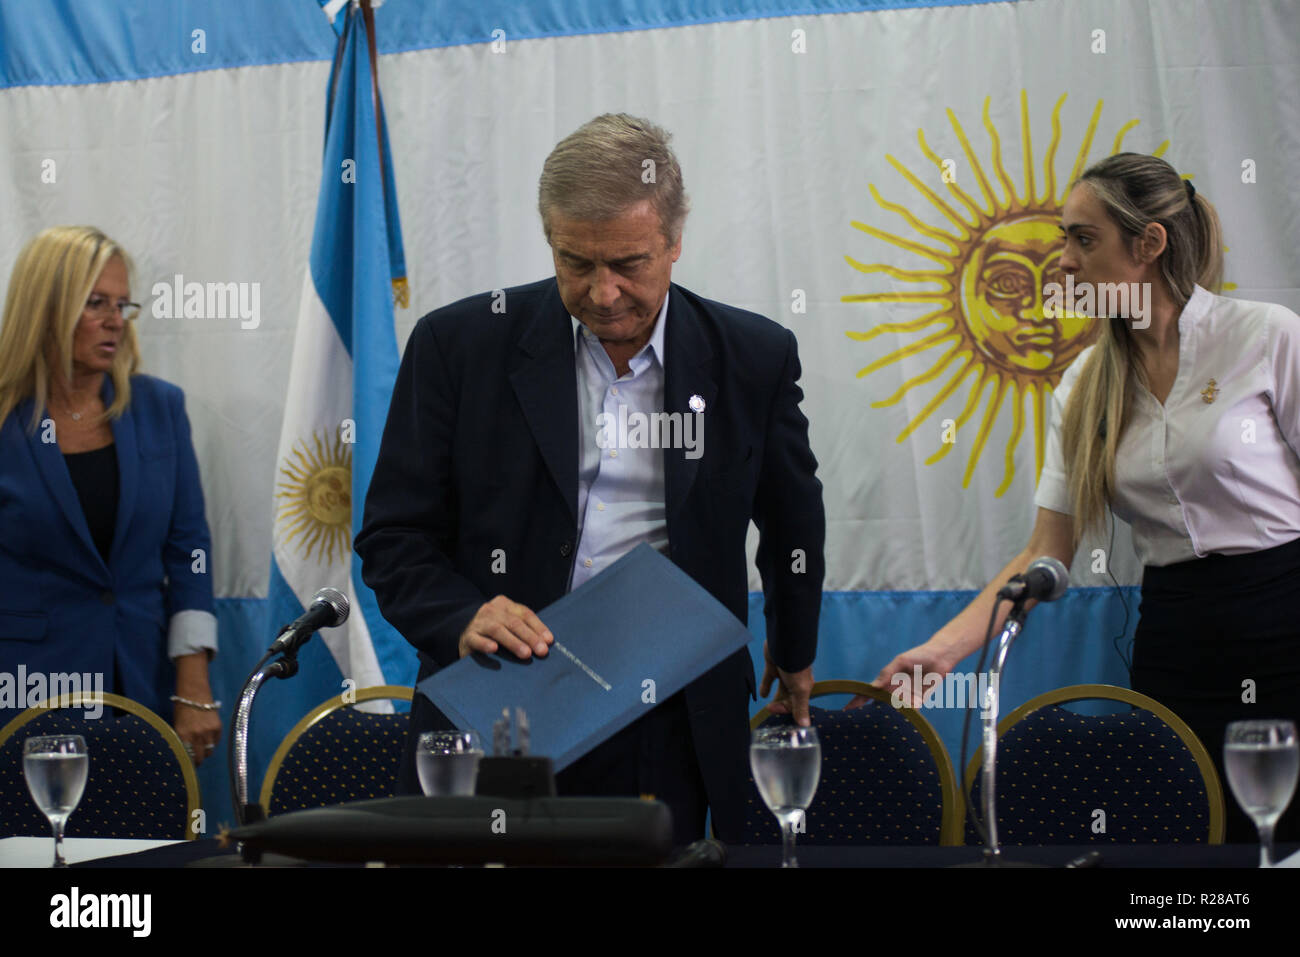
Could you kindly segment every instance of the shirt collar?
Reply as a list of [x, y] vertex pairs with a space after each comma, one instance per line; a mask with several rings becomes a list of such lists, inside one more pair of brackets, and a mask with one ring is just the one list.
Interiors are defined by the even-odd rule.
[[1209, 311], [1215, 297], [1209, 291], [1198, 285], [1194, 285], [1194, 290], [1178, 317], [1178, 327], [1180, 335], [1196, 325]]
[[[664, 349], [666, 318], [668, 309], [668, 302], [671, 297], [671, 285], [655, 321], [655, 326], [650, 339], [644, 347], [630, 361], [639, 363], [642, 357], [649, 358], [653, 357], [663, 369], [664, 365]], [[575, 338], [575, 352], [579, 341], [579, 337], [585, 333], [586, 329], [577, 318], [570, 316]]]

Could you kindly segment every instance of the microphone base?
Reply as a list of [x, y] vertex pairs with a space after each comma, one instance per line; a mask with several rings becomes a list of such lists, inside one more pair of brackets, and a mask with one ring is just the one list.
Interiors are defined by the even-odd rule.
[[556, 796], [555, 778], [551, 758], [542, 756], [485, 756], [480, 760], [475, 791], [476, 795], [522, 800]]
[[1048, 865], [1007, 859], [999, 849], [997, 853], [992, 853], [988, 848], [984, 848], [980, 859], [950, 866], [956, 868], [990, 868], [994, 869], [1009, 868], [1042, 868]]
[[952, 868], [979, 868], [992, 869], [1015, 868], [1046, 868], [1048, 865], [1022, 861], [1009, 860], [1000, 856], [995, 858], [986, 857], [979, 860], [948, 866]]

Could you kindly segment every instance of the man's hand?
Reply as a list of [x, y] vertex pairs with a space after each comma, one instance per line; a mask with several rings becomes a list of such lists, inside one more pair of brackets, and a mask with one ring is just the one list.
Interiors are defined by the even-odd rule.
[[806, 727], [810, 726], [809, 699], [814, 682], [812, 665], [798, 672], [787, 672], [776, 667], [771, 656], [766, 640], [764, 646], [765, 669], [760, 688], [760, 696], [766, 697], [774, 680], [779, 682], [777, 693], [767, 707], [770, 712], [776, 714], [793, 714], [796, 724]]
[[480, 607], [461, 635], [459, 641], [459, 656], [464, 657], [472, 652], [491, 654], [502, 648], [522, 659], [527, 659], [534, 653], [544, 657], [554, 639], [552, 634], [531, 609], [501, 594]]

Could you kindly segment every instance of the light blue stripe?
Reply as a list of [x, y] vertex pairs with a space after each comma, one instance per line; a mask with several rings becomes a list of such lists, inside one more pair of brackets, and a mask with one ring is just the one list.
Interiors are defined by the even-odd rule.
[[437, 47], [490, 42], [496, 30], [504, 31], [504, 41], [681, 27], [707, 23], [828, 14], [1017, 2], [1022, 0], [621, 0], [617, 4], [604, 0], [482, 0], [472, 3], [437, 2], [420, 4], [409, 0], [392, 0], [379, 11], [385, 18], [377, 20], [381, 52], [398, 52]]
[[[138, 79], [212, 69], [331, 59], [337, 38], [315, 0], [0, 0], [0, 86], [79, 84]], [[1021, 0], [620, 0], [474, 0], [389, 0], [375, 13], [379, 51], [385, 53], [489, 42], [502, 29], [505, 41], [686, 26], [702, 23], [853, 12], [1014, 2]], [[204, 30], [205, 53], [194, 52], [193, 30]]]
[[[335, 37], [324, 14], [312, 0], [129, 0], [3, 0], [0, 4], [0, 87], [90, 83], [138, 79], [220, 68], [327, 59], [332, 55]], [[203, 30], [204, 52], [195, 52], [194, 30]]]
[[[1037, 605], [1027, 618], [1025, 630], [1012, 648], [1000, 686], [1002, 716], [1036, 695], [1064, 686], [1089, 682], [1129, 687], [1128, 671], [1114, 644], [1118, 635], [1123, 649], [1131, 638], [1137, 623], [1140, 588], [1072, 588], [1059, 602]], [[972, 591], [931, 591], [923, 592], [836, 592], [823, 595], [814, 678], [872, 681], [895, 656], [923, 642], [961, 611], [976, 594]], [[954, 766], [958, 763], [965, 712], [946, 708], [926, 708], [921, 713], [935, 728], [948, 749]], [[749, 627], [757, 637], [749, 647], [760, 679], [762, 674], [763, 599], [760, 593], [749, 596]], [[975, 673], [978, 655], [971, 655], [954, 670], [964, 673]], [[839, 707], [847, 698], [837, 697], [818, 702], [819, 706]], [[970, 731], [977, 744], [979, 725], [974, 719]], [[1129, 610], [1126, 628], [1125, 601]]]
[[[1071, 684], [1102, 683], [1128, 687], [1127, 670], [1113, 648], [1112, 637], [1123, 632], [1130, 639], [1136, 625], [1139, 588], [1075, 588], [1055, 604], [1039, 605], [1029, 616], [1025, 632], [1012, 651], [1001, 690], [1003, 714], [1039, 693]], [[975, 594], [969, 591], [934, 591], [926, 592], [827, 592], [823, 597], [815, 678], [871, 680], [892, 657], [924, 640], [962, 609]], [[274, 681], [260, 696], [253, 720], [257, 788], [264, 768], [281, 737], [307, 710], [339, 691], [340, 674], [319, 639], [304, 648], [300, 675], [288, 682]], [[230, 708], [248, 671], [274, 636], [274, 630], [298, 613], [287, 604], [271, 615], [267, 599], [227, 599], [216, 600], [221, 652], [212, 667], [214, 694], [227, 704], [222, 716], [228, 733]], [[220, 777], [213, 761], [199, 772], [210, 814], [228, 807], [224, 744], [215, 757], [220, 758]], [[956, 765], [960, 748], [962, 712], [927, 708], [922, 713], [936, 727]], [[750, 595], [750, 630], [756, 637], [750, 646], [759, 678], [762, 674], [762, 638], [765, 633], [761, 592]], [[960, 664], [958, 671], [974, 671], [976, 655]], [[844, 698], [821, 700], [819, 705], [840, 706]], [[1129, 620], [1125, 631], [1123, 600], [1128, 602]], [[277, 571], [271, 580], [288, 592]], [[972, 724], [972, 735], [978, 735], [978, 724]]]

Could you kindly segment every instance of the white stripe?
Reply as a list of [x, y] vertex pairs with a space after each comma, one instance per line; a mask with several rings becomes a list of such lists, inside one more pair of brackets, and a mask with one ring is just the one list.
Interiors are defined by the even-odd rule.
[[[304, 281], [288, 381], [286, 408], [277, 455], [275, 493], [295, 485], [295, 478], [286, 472], [286, 462], [297, 448], [317, 456], [317, 440], [328, 455], [342, 423], [351, 416], [353, 365], [307, 271]], [[350, 524], [330, 559], [319, 546], [308, 553], [301, 536], [289, 542], [284, 519], [276, 517], [273, 532], [273, 553], [283, 576], [305, 608], [319, 588], [330, 585], [354, 596]], [[343, 676], [356, 682], [357, 689], [385, 683], [359, 604], [353, 601], [349, 620], [341, 627], [321, 632]], [[272, 515], [278, 516], [279, 497]], [[354, 497], [352, 507], [361, 507]]]

